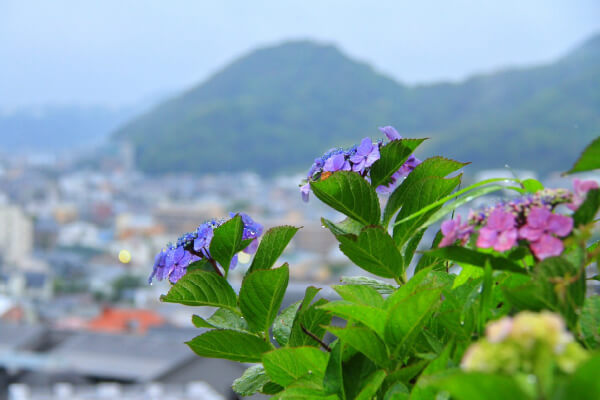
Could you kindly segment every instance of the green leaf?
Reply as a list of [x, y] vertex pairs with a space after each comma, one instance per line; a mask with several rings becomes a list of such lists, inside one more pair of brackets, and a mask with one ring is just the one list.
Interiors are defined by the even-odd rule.
[[600, 381], [598, 378], [598, 371], [600, 371], [600, 356], [596, 355], [578, 367], [567, 384], [562, 399], [566, 400], [577, 399], [600, 399]]
[[228, 309], [223, 308], [219, 308], [211, 317], [206, 320], [203, 319], [197, 315], [192, 315], [192, 323], [197, 327], [228, 329], [240, 331], [247, 331], [249, 330], [247, 322], [237, 313], [235, 313]]
[[272, 346], [264, 340], [254, 335], [247, 333], [231, 330], [210, 330], [186, 343], [195, 353], [202, 357], [213, 358], [221, 358], [235, 361], [252, 363], [261, 361], [262, 354], [272, 349]]
[[205, 258], [202, 259], [189, 264], [186, 270], [187, 272], [185, 273], [189, 273], [195, 271], [202, 271], [213, 272], [214, 274], [214, 269], [211, 263]]
[[425, 160], [413, 170], [397, 189], [391, 195], [386, 205], [383, 218], [383, 226], [387, 226], [394, 215], [400, 208], [404, 204], [405, 200], [412, 196], [416, 193], [414, 189], [417, 182], [427, 177], [433, 176], [442, 178], [453, 172], [458, 170], [468, 164], [459, 162], [441, 157], [433, 157]]
[[521, 266], [515, 262], [505, 257], [492, 255], [494, 254], [485, 253], [459, 246], [447, 246], [449, 247], [438, 248], [430, 250], [425, 253], [437, 257], [443, 258], [454, 261], [460, 265], [462, 263], [483, 268], [488, 262], [494, 270], [502, 270], [514, 272], [522, 274], [526, 274], [527, 271]]
[[284, 389], [283, 387], [273, 382], [270, 381], [265, 384], [261, 390], [261, 393], [269, 395], [274, 395], [283, 391]]
[[591, 296], [585, 299], [584, 306], [579, 320], [580, 324], [583, 341], [588, 349], [597, 349], [600, 345], [600, 296], [594, 295], [596, 296]]
[[414, 343], [420, 331], [429, 319], [440, 302], [440, 298], [442, 290], [438, 288], [422, 290], [413, 294], [398, 302], [389, 310], [385, 328], [385, 341], [392, 349], [392, 355], [400, 357], [408, 352]]
[[530, 178], [521, 181], [521, 184], [527, 193], [535, 193], [539, 191], [544, 189], [544, 185], [542, 183], [535, 179]]
[[263, 366], [261, 364], [252, 366], [245, 370], [242, 376], [234, 380], [232, 387], [234, 391], [242, 396], [250, 396], [260, 391], [267, 382], [269, 382], [269, 377], [267, 376]]
[[364, 226], [364, 225], [350, 218], [346, 218], [339, 223], [335, 223], [331, 221], [324, 218], [321, 218], [322, 225], [326, 227], [336, 236], [349, 234], [353, 234], [358, 235]]
[[338, 400], [338, 397], [335, 395], [328, 395], [324, 393], [321, 389], [306, 387], [291, 387], [273, 397], [273, 400]]
[[421, 229], [412, 236], [405, 247], [404, 254], [404, 264], [409, 266], [422, 239], [426, 229]]
[[209, 323], [205, 320], [205, 319], [195, 314], [193, 315], [192, 316], [192, 324], [197, 328], [209, 328], [211, 329], [216, 327]]
[[347, 320], [357, 321], [376, 332], [380, 337], [384, 338], [385, 321], [387, 314], [384, 310], [370, 306], [357, 304], [345, 301], [334, 301], [321, 306], [319, 308], [329, 311], [335, 315], [343, 318]]
[[323, 387], [328, 394], [333, 394], [338, 395], [339, 399], [346, 399], [343, 384], [343, 375], [342, 364], [343, 346], [342, 342], [338, 340], [332, 345], [330, 354], [323, 381]]
[[575, 227], [582, 225], [587, 224], [593, 221], [595, 216], [600, 208], [600, 189], [592, 189], [587, 192], [585, 201], [581, 205], [575, 212], [573, 215], [574, 225]]
[[461, 264], [462, 270], [454, 281], [453, 285], [453, 289], [464, 284], [471, 279], [481, 278], [484, 274], [484, 270], [480, 267], [473, 266], [465, 263]]
[[495, 285], [493, 280], [491, 267], [489, 263], [486, 263], [484, 270], [484, 275], [482, 284], [481, 288], [480, 299], [480, 306], [478, 314], [479, 322], [479, 330], [482, 335], [485, 329], [484, 326], [488, 319], [492, 305], [492, 296]]
[[316, 182], [311, 182], [310, 185], [317, 198], [336, 210], [365, 225], [378, 224], [380, 216], [380, 207], [378, 198], [374, 189], [358, 173], [349, 171], [339, 171], [334, 173], [326, 179]]
[[443, 373], [452, 367], [451, 362], [451, 356], [453, 345], [451, 343], [446, 346], [441, 354], [427, 366], [420, 376], [416, 384], [413, 388], [410, 399], [413, 400], [426, 400], [435, 398], [439, 390], [434, 387], [426, 384], [428, 377], [439, 373]]
[[396, 370], [390, 374], [390, 381], [396, 382], [400, 382], [406, 385], [412, 385], [415, 379], [426, 367], [430, 361], [428, 360], [418, 360], [406, 366]]
[[544, 298], [543, 291], [538, 283], [532, 281], [531, 277], [520, 275], [514, 275], [511, 280], [515, 283], [507, 285], [504, 285], [501, 289], [504, 295], [505, 299], [517, 309], [522, 310], [540, 311], [546, 309], [554, 309], [554, 307]]
[[363, 388], [356, 398], [356, 400], [371, 400], [375, 396], [381, 385], [386, 377], [385, 371], [381, 370], [375, 372], [370, 376], [367, 379], [364, 383]]
[[[446, 264], [450, 263], [442, 258], [434, 256], [425, 252], [421, 256], [415, 268], [415, 273], [425, 269], [430, 268], [437, 270], [446, 270]], [[443, 237], [441, 231], [438, 231], [435, 236], [432, 242], [430, 249], [437, 248]]]
[[372, 361], [379, 366], [385, 368], [390, 365], [390, 358], [386, 346], [380, 337], [371, 329], [363, 327], [352, 327], [342, 328], [330, 326], [326, 328], [344, 343], [349, 345], [357, 351], [362, 353]]
[[383, 304], [383, 298], [379, 292], [371, 286], [352, 284], [350, 285], [333, 285], [332, 287], [340, 296], [343, 299], [350, 302], [380, 308]]
[[[448, 195], [459, 185], [462, 175], [449, 179], [434, 177], [429, 177], [421, 180], [415, 183], [413, 188], [415, 191], [412, 196], [405, 199], [403, 206], [397, 215], [393, 231], [394, 242], [399, 247], [406, 243], [414, 233], [418, 231], [421, 227], [442, 204], [424, 213], [421, 211], [433, 203]], [[412, 215], [420, 212], [423, 214], [415, 218], [411, 218]], [[400, 223], [403, 219], [405, 221]]]
[[282, 267], [270, 270], [258, 270], [247, 275], [243, 280], [240, 291], [240, 308], [246, 320], [251, 328], [259, 332], [269, 332], [269, 329], [279, 311], [289, 280], [289, 269], [286, 263]]
[[263, 354], [263, 364], [268, 376], [274, 382], [285, 387], [297, 380], [310, 374], [315, 381], [322, 382], [327, 364], [328, 360], [327, 354], [313, 347], [307, 347], [282, 348]]
[[489, 185], [491, 186], [480, 187], [473, 190], [458, 198], [454, 201], [444, 206], [432, 214], [420, 227], [422, 229], [426, 228], [446, 217], [453, 211], [465, 204], [470, 202], [482, 196], [501, 190], [506, 189], [506, 186], [498, 185]]
[[192, 306], [208, 306], [228, 308], [235, 312], [239, 312], [237, 309], [237, 297], [233, 289], [225, 279], [213, 272], [199, 271], [194, 271], [183, 276], [176, 284], [172, 286], [167, 295], [161, 296], [161, 301]]
[[375, 162], [371, 167], [370, 173], [371, 183], [374, 188], [376, 188], [381, 185], [385, 185], [389, 184], [392, 176], [395, 173], [403, 166], [409, 157], [414, 151], [425, 139], [403, 139], [392, 141], [380, 148], [380, 159]]
[[[403, 218], [398, 218], [394, 224], [394, 226], [405, 223], [411, 220], [422, 216], [431, 212], [441, 206], [448, 201], [458, 197], [470, 191], [485, 185], [495, 182], [520, 182], [520, 180], [515, 178], [491, 178], [477, 183], [448, 195], [439, 199]], [[524, 190], [519, 187], [507, 186], [503, 188], [517, 191], [519, 194]]]
[[359, 236], [351, 235], [337, 236], [340, 243], [340, 250], [351, 260], [357, 265], [367, 271], [379, 276], [389, 278], [400, 277], [404, 275], [403, 261], [401, 255], [395, 246], [393, 240], [381, 226], [370, 226], [363, 229]]
[[578, 269], [565, 259], [561, 257], [549, 257], [537, 264], [535, 270], [535, 279], [541, 288], [541, 294], [546, 301], [551, 304], [562, 314], [570, 328], [573, 329], [577, 321], [580, 310], [583, 305], [585, 298], [586, 285], [584, 273], [579, 273]]
[[496, 375], [474, 372], [469, 373], [457, 372], [448, 376], [434, 381], [434, 385], [451, 393], [453, 399], [460, 400], [508, 400], [532, 400], [512, 377], [503, 375]]
[[243, 227], [241, 216], [237, 215], [215, 229], [214, 234], [209, 247], [210, 253], [213, 259], [217, 261], [225, 271], [225, 275], [227, 275], [233, 256], [245, 247], [242, 243]]
[[412, 295], [424, 290], [442, 290], [451, 287], [453, 282], [453, 276], [443, 271], [435, 271], [430, 268], [422, 270], [417, 273], [405, 284], [401, 286], [391, 295], [384, 301], [384, 309], [389, 310], [397, 306], [401, 302], [405, 300]]
[[310, 336], [303, 331], [302, 327], [320, 339], [323, 339], [325, 332], [324, 326], [328, 325], [331, 321], [332, 317], [330, 313], [319, 308], [321, 306], [329, 302], [325, 299], [321, 299], [306, 308], [302, 306], [300, 311], [297, 314], [292, 329], [288, 345], [291, 346], [302, 346], [306, 345], [313, 346], [320, 346], [320, 343], [316, 341]]
[[410, 393], [408, 389], [404, 384], [400, 383], [396, 383], [389, 388], [386, 392], [383, 400], [409, 400], [410, 396]]
[[257, 270], [263, 270], [270, 269], [281, 255], [294, 235], [295, 235], [299, 228], [291, 226], [279, 226], [270, 229], [266, 232], [261, 240], [251, 265], [247, 273], [248, 274]]
[[363, 387], [363, 385], [367, 378], [379, 368], [362, 353], [356, 353], [344, 359], [343, 368], [343, 375], [344, 391], [348, 400], [355, 399]]
[[320, 346], [320, 344], [304, 332], [302, 327], [320, 339], [322, 339], [326, 330], [322, 327], [329, 324], [332, 318], [331, 314], [326, 311], [318, 307], [329, 302], [325, 299], [320, 299], [311, 305], [312, 301], [320, 289], [310, 286], [305, 290], [305, 296], [299, 309], [296, 314], [289, 339], [288, 346], [295, 347], [308, 345], [313, 346]]
[[385, 295], [393, 293], [396, 289], [396, 287], [383, 281], [372, 278], [361, 276], [348, 277], [344, 276], [340, 279], [342, 283], [350, 285], [356, 285], [367, 286], [372, 288], [376, 290], [380, 295]]
[[582, 153], [579, 158], [570, 170], [564, 174], [572, 174], [578, 172], [593, 171], [591, 170], [600, 169], [600, 137], [598, 137], [587, 146]]
[[296, 315], [302, 301], [297, 301], [283, 310], [276, 318], [272, 329], [273, 335], [277, 342], [282, 346], [286, 346], [289, 340], [290, 335], [292, 330], [292, 326]]

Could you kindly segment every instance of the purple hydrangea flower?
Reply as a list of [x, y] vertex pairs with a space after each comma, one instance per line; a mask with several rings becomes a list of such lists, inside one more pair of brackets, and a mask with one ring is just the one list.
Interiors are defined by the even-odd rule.
[[386, 136], [390, 141], [402, 139], [402, 137], [393, 126], [386, 126], [384, 127], [380, 127], [378, 128], [381, 132], [385, 134]]
[[459, 214], [455, 219], [442, 222], [441, 231], [444, 236], [440, 242], [439, 247], [445, 247], [454, 244], [458, 239], [464, 245], [468, 240], [473, 231], [473, 227], [467, 224], [461, 225], [461, 217]]
[[530, 247], [532, 251], [538, 259], [542, 260], [548, 257], [560, 255], [564, 248], [562, 241], [553, 235], [560, 237], [565, 237], [572, 231], [573, 225], [573, 219], [566, 216], [554, 214], [548, 209], [544, 207], [538, 207], [531, 209], [527, 217], [527, 224], [519, 229], [519, 237], [530, 241]]
[[588, 191], [592, 189], [597, 189], [600, 187], [596, 181], [590, 180], [583, 181], [576, 178], [574, 181], [574, 191], [573, 200], [570, 204], [566, 204], [568, 208], [574, 211], [578, 209], [584, 201], [586, 197]]
[[373, 144], [370, 138], [367, 137], [362, 140], [360, 144], [357, 148], [355, 154], [350, 157], [350, 161], [353, 163], [352, 168], [353, 171], [361, 173], [367, 168], [380, 158], [379, 148], [377, 144]]
[[492, 247], [497, 251], [502, 252], [510, 249], [516, 244], [518, 233], [515, 226], [516, 224], [515, 218], [511, 213], [507, 212], [500, 208], [495, 208], [490, 214], [484, 227], [480, 229], [476, 245], [481, 248], [488, 248]]

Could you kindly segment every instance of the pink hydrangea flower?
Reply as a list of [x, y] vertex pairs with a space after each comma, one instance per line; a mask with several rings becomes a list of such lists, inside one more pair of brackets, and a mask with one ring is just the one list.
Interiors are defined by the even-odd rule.
[[467, 224], [461, 225], [461, 217], [459, 214], [456, 219], [444, 221], [441, 226], [441, 231], [444, 236], [440, 242], [439, 247], [445, 247], [454, 244], [457, 240], [461, 240], [461, 243], [464, 244], [467, 242], [470, 236], [473, 231], [473, 227]]
[[502, 252], [510, 249], [515, 245], [518, 234], [515, 224], [516, 224], [515, 217], [510, 213], [505, 211], [500, 208], [495, 208], [490, 214], [484, 227], [480, 229], [477, 242], [477, 246], [481, 248], [488, 248], [492, 247], [497, 251]]
[[573, 225], [573, 219], [566, 216], [554, 214], [548, 209], [544, 207], [535, 207], [528, 213], [526, 225], [519, 229], [519, 237], [530, 241], [530, 247], [532, 251], [538, 259], [542, 260], [548, 257], [560, 255], [564, 249], [562, 241], [553, 235], [561, 237], [565, 237], [572, 231]]
[[568, 204], [567, 203], [567, 207], [572, 210], [577, 210], [581, 205], [584, 201], [589, 190], [599, 188], [597, 181], [589, 180], [583, 181], [576, 178], [574, 181], [574, 194], [572, 203]]

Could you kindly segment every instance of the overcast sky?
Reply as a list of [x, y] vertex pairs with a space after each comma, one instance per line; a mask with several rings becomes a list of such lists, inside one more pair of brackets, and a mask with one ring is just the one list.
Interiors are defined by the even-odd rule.
[[461, 79], [474, 73], [489, 72], [506, 66], [544, 63], [555, 59], [594, 33], [600, 33], [600, 0], [483, 0], [402, 0], [388, 1], [316, 0], [242, 1], [60, 0], [0, 0], [0, 109], [50, 103], [103, 104], [117, 106], [132, 104], [161, 94], [172, 93], [202, 81], [229, 62], [255, 48], [291, 39], [308, 38], [336, 44], [347, 54], [372, 64], [376, 69], [404, 82], [411, 83]]

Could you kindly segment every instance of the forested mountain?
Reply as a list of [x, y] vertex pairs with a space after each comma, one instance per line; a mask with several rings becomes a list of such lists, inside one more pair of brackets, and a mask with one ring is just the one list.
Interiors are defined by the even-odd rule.
[[513, 167], [534, 169], [543, 173], [566, 168], [585, 144], [600, 133], [600, 34], [552, 64], [529, 68], [512, 69], [471, 78], [462, 82], [412, 86], [403, 85], [374, 71], [370, 66], [348, 58], [335, 47], [306, 41], [292, 42], [257, 50], [237, 60], [203, 83], [161, 104], [123, 126], [112, 136], [132, 141], [136, 147], [139, 167], [148, 172], [187, 171], [200, 172], [251, 170], [266, 174], [307, 169], [314, 158], [332, 146], [352, 144], [365, 136], [379, 137], [378, 126], [393, 125], [406, 137], [431, 137], [421, 154], [437, 152], [465, 161], [473, 161], [476, 169], [502, 166], [508, 163]]

